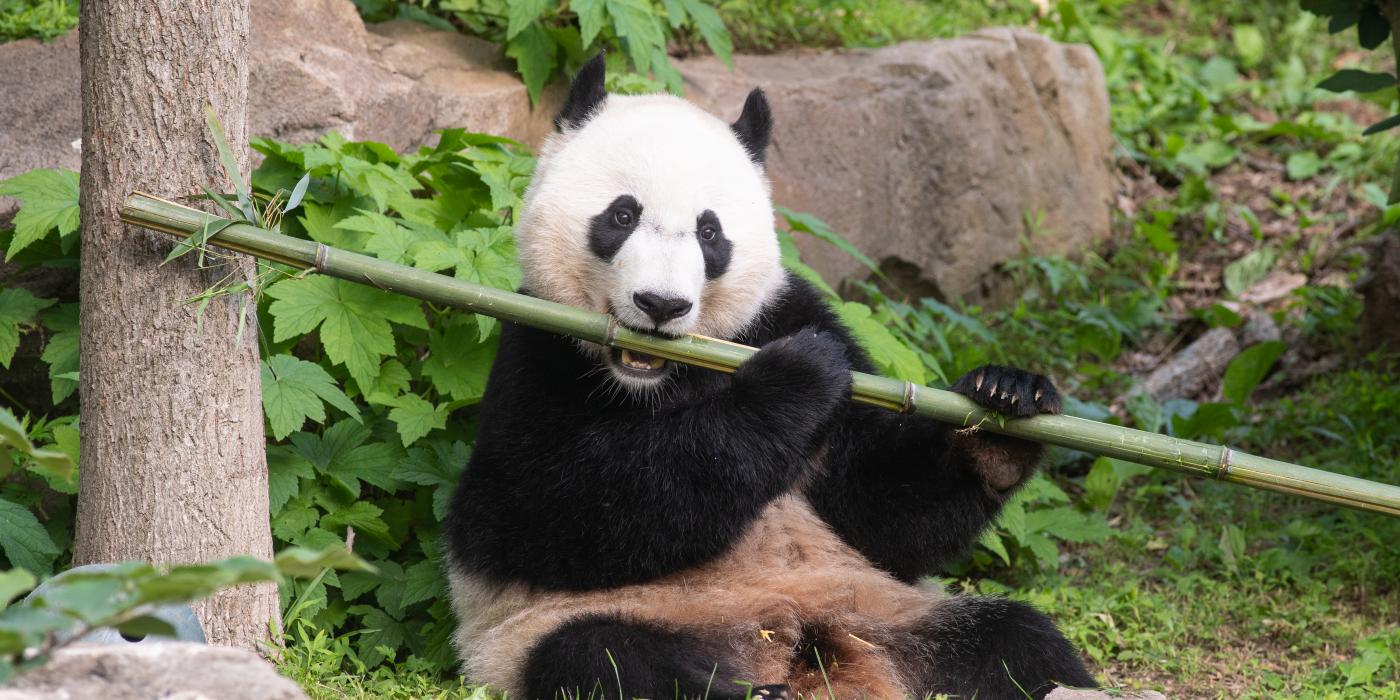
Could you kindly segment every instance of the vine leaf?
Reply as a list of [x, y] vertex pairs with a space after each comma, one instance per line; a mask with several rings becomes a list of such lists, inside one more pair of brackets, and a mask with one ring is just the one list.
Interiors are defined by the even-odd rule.
[[274, 438], [280, 440], [301, 427], [308, 418], [318, 423], [324, 423], [326, 416], [324, 404], [328, 403], [345, 412], [354, 420], [361, 420], [356, 406], [321, 366], [286, 354], [271, 357], [262, 363], [261, 381], [264, 407]]
[[64, 169], [35, 169], [0, 182], [0, 194], [14, 197], [20, 200], [22, 205], [13, 220], [15, 232], [6, 254], [6, 261], [11, 260], [17, 253], [45, 236], [50, 230], [57, 230], [66, 251], [71, 242], [70, 236], [79, 228], [79, 173]]

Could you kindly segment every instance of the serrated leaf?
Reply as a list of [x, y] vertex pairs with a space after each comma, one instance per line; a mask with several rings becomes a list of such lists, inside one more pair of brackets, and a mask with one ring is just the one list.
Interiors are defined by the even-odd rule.
[[1251, 346], [1235, 357], [1227, 367], [1223, 377], [1221, 391], [1226, 399], [1238, 405], [1243, 404], [1287, 347], [1281, 341], [1268, 341]]
[[1067, 506], [1035, 510], [1026, 513], [1026, 525], [1029, 531], [1043, 533], [1061, 540], [1081, 543], [1092, 542], [1102, 542], [1109, 536], [1110, 530], [1100, 514], [1095, 513], [1087, 514], [1081, 513]]
[[12, 566], [27, 570], [38, 575], [45, 575], [50, 572], [53, 562], [62, 551], [52, 540], [49, 534], [33, 514], [22, 505], [0, 498], [0, 550]]
[[589, 48], [603, 27], [605, 19], [605, 10], [603, 0], [570, 0], [570, 8], [576, 13], [579, 23], [581, 38], [581, 44], [584, 49]]
[[429, 334], [429, 355], [422, 365], [422, 372], [442, 394], [448, 395], [456, 401], [475, 401], [483, 395], [495, 354], [496, 344], [481, 342], [476, 329], [471, 326], [459, 324], [441, 331], [435, 330]]
[[404, 446], [409, 446], [435, 429], [445, 429], [448, 410], [447, 404], [435, 405], [419, 396], [410, 394], [400, 397], [395, 408], [389, 412], [389, 417], [395, 424]]
[[517, 71], [526, 85], [532, 105], [537, 104], [544, 86], [553, 75], [557, 64], [558, 46], [550, 34], [537, 23], [531, 23], [517, 35], [508, 40], [505, 53], [516, 61]]
[[1390, 88], [1395, 88], [1397, 84], [1396, 77], [1388, 73], [1378, 73], [1355, 69], [1343, 69], [1320, 82], [1317, 86], [1320, 89], [1336, 92], [1354, 91], [1360, 93], [1368, 93]]
[[318, 423], [324, 423], [326, 416], [323, 402], [340, 409], [356, 421], [360, 420], [359, 410], [321, 366], [289, 355], [275, 355], [262, 363], [262, 396], [263, 404], [274, 438], [280, 440], [301, 427], [308, 418]]
[[531, 23], [540, 17], [544, 11], [554, 4], [554, 0], [511, 0], [507, 3], [508, 12], [507, 40], [512, 39], [523, 31]]
[[72, 394], [78, 387], [76, 375], [79, 370], [80, 345], [81, 337], [78, 324], [79, 304], [62, 304], [44, 314], [43, 325], [53, 332], [41, 355], [41, 360], [48, 365], [48, 375], [50, 379], [53, 405], [58, 405]]
[[639, 72], [646, 73], [652, 69], [652, 57], [656, 48], [665, 48], [665, 37], [658, 17], [649, 3], [644, 0], [605, 0], [608, 15], [612, 18], [614, 31], [623, 42], [624, 50]]
[[1000, 536], [993, 530], [984, 530], [979, 539], [979, 544], [999, 557], [1005, 565], [1010, 565], [1010, 556]]
[[385, 658], [382, 648], [395, 652], [403, 646], [408, 633], [405, 625], [378, 608], [365, 605], [358, 605], [350, 607], [348, 613], [359, 617], [364, 627], [358, 641], [357, 646], [360, 658], [366, 665], [373, 667], [383, 662]]
[[324, 276], [285, 280], [271, 286], [266, 293], [275, 300], [268, 309], [274, 320], [274, 343], [319, 329], [322, 344], [332, 362], [344, 365], [361, 388], [372, 386], [380, 368], [380, 358], [395, 354], [396, 348], [390, 322], [425, 329], [428, 325], [418, 302], [406, 297]]
[[419, 602], [436, 598], [445, 593], [443, 582], [443, 574], [435, 562], [425, 559], [410, 566], [404, 572], [404, 587], [402, 595], [399, 601], [399, 605], [405, 608]]
[[270, 446], [266, 454], [269, 479], [269, 503], [270, 511], [275, 517], [282, 509], [300, 490], [300, 480], [313, 478], [315, 474], [313, 466], [301, 455], [284, 446]]
[[331, 530], [346, 527], [352, 527], [359, 533], [372, 535], [381, 538], [388, 538], [388, 526], [382, 519], [383, 509], [373, 504], [363, 501], [356, 501], [346, 508], [323, 516], [320, 521], [321, 527]]
[[34, 325], [36, 313], [54, 304], [54, 300], [37, 298], [24, 289], [13, 287], [0, 290], [0, 365], [8, 369], [19, 343], [21, 325]]
[[60, 238], [65, 238], [77, 231], [80, 222], [79, 209], [79, 173], [64, 169], [35, 169], [0, 182], [0, 194], [20, 199], [21, 205], [12, 222], [15, 232], [6, 254], [6, 261], [25, 248], [44, 237], [50, 231], [57, 231]]
[[732, 68], [733, 41], [718, 11], [702, 0], [681, 0], [696, 28], [711, 51], [727, 65]]

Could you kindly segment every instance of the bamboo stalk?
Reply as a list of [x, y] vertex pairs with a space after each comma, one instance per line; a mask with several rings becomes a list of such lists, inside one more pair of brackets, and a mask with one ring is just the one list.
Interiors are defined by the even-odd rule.
[[[958, 394], [878, 376], [853, 372], [853, 400], [928, 417], [960, 426], [974, 426], [995, 432], [1201, 477], [1212, 478], [1400, 517], [1400, 487], [1274, 460], [1218, 446], [1062, 415], [1044, 415], [1020, 419], [1003, 419]], [[237, 223], [224, 227], [208, 240], [213, 245], [391, 291], [608, 346], [642, 352], [684, 363], [731, 373], [757, 350], [751, 347], [701, 336], [667, 338], [634, 331], [619, 325], [613, 317], [477, 284]], [[120, 212], [124, 222], [186, 238], [222, 218], [137, 192]]]

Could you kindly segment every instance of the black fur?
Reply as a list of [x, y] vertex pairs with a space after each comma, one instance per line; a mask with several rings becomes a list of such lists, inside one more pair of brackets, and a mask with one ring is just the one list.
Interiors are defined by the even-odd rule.
[[613, 616], [594, 615], [574, 619], [542, 639], [528, 654], [524, 670], [526, 700], [565, 698], [570, 700], [632, 698], [744, 698], [743, 689], [735, 686], [735, 672], [727, 666], [725, 645], [694, 634], [664, 629], [648, 623], [625, 621]]
[[582, 66], [573, 79], [563, 106], [553, 122], [557, 132], [580, 127], [586, 122], [607, 97], [605, 85], [606, 65], [604, 54], [600, 52]]
[[762, 90], [756, 87], [747, 97], [740, 115], [736, 121], [731, 124], [731, 129], [756, 164], [763, 165], [766, 159], [766, 150], [770, 142], [773, 120], [770, 107]]
[[810, 455], [823, 450], [825, 469], [810, 480], [805, 495], [837, 533], [877, 565], [908, 581], [937, 571], [941, 564], [966, 551], [1007, 495], [985, 487], [969, 453], [979, 441], [951, 442], [947, 424], [847, 402], [850, 369], [872, 371], [871, 362], [811, 285], [789, 275], [788, 288], [737, 341], [763, 348], [733, 376], [675, 364], [660, 402], [619, 392], [593, 356], [585, 356], [571, 339], [506, 323], [484, 399], [475, 453], [461, 480], [445, 527], [451, 553], [461, 568], [495, 579], [566, 589], [596, 589], [640, 582], [701, 563], [727, 550], [769, 501], [794, 487]]
[[1095, 682], [1075, 650], [1048, 617], [1025, 604], [1000, 598], [959, 597], [949, 601], [915, 631], [924, 641], [916, 656], [907, 660], [911, 667], [923, 671], [922, 685], [915, 696], [946, 694], [953, 697], [992, 700], [1007, 699], [1042, 698], [1060, 684], [1076, 687], [1096, 687]]
[[[643, 208], [635, 198], [629, 195], [620, 195], [608, 207], [591, 219], [588, 239], [591, 252], [603, 261], [610, 261], [620, 249], [636, 228], [641, 219]], [[619, 225], [616, 219], [619, 212], [625, 212], [632, 217], [629, 225]]]
[[[717, 215], [711, 210], [707, 209], [698, 217], [696, 235], [700, 245], [704, 259], [706, 279], [716, 279], [727, 271], [732, 255], [732, 243], [725, 237], [721, 223]], [[705, 240], [704, 233], [708, 230], [713, 231], [713, 238]]]

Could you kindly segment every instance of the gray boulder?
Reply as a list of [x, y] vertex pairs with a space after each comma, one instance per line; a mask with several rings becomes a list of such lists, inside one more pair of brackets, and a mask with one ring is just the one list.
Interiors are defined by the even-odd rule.
[[[1068, 253], [1108, 234], [1111, 186], [1108, 163], [1111, 140], [1106, 92], [1101, 66], [1089, 46], [1059, 44], [1027, 30], [990, 29], [952, 40], [907, 43], [875, 50], [806, 52], [736, 57], [734, 72], [711, 56], [680, 62], [689, 98], [727, 118], [736, 118], [748, 90], [763, 87], [774, 110], [775, 132], [768, 165], [777, 203], [818, 215], [914, 291], [944, 297], [979, 295], [981, 278], [993, 265], [1018, 255], [1024, 238], [1037, 253]], [[798, 237], [803, 256], [831, 280], [865, 276], [862, 266], [830, 247]]]
[[183, 698], [189, 700], [303, 700], [307, 697], [296, 684], [278, 674], [272, 665], [252, 652], [237, 649], [181, 642], [150, 645], [105, 646], [81, 644], [59, 650], [47, 664], [22, 674], [0, 690], [0, 700], [86, 700], [96, 698], [107, 700], [148, 700], [152, 698]]

